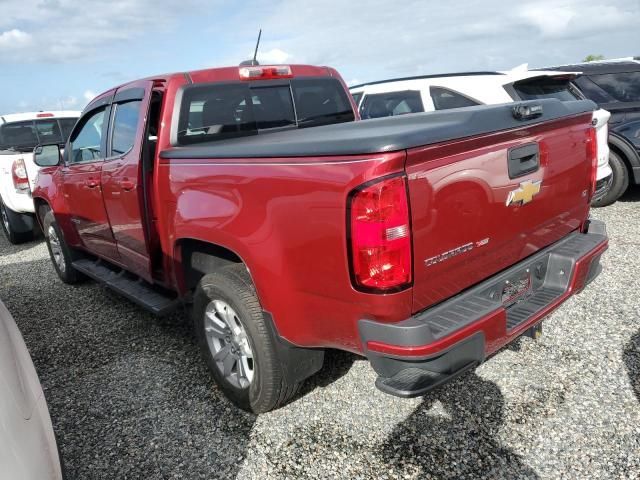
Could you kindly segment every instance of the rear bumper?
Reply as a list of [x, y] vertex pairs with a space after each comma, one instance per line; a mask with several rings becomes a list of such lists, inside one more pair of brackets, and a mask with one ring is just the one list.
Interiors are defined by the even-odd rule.
[[[377, 387], [388, 393], [404, 397], [419, 396], [483, 362], [485, 358], [527, 331], [572, 295], [579, 292], [601, 272], [600, 257], [607, 248], [608, 240], [604, 223], [590, 220], [588, 233], [574, 233], [545, 249], [458, 295], [404, 321], [391, 324], [364, 319], [359, 321], [359, 331], [364, 351], [378, 375]], [[531, 288], [519, 297], [513, 297], [504, 305], [502, 294], [505, 286], [520, 281], [524, 276], [528, 277]]]

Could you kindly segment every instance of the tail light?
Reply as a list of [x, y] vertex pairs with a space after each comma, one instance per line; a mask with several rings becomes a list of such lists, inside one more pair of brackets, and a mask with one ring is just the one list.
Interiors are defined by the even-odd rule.
[[366, 184], [354, 191], [350, 196], [348, 213], [349, 217], [350, 237], [349, 241], [352, 279], [355, 288], [361, 291], [376, 292], [399, 291], [411, 285], [412, 279], [412, 250], [406, 178], [402, 176], [384, 179], [372, 184]]
[[589, 129], [589, 134], [587, 146], [587, 156], [591, 163], [590, 182], [590, 193], [589, 198], [591, 199], [595, 193], [597, 180], [598, 156], [597, 133], [597, 129], [593, 127]]
[[12, 177], [14, 186], [17, 192], [22, 193], [28, 192], [30, 188], [28, 178], [26, 167], [23, 159], [19, 158], [13, 162], [12, 169]]
[[239, 70], [240, 80], [261, 80], [285, 78], [289, 78], [293, 77], [291, 66], [281, 65], [279, 66], [255, 66], [241, 67]]

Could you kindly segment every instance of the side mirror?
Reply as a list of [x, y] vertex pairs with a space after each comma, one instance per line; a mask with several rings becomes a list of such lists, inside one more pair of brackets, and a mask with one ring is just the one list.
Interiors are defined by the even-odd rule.
[[61, 154], [59, 145], [55, 144], [51, 144], [47, 145], [39, 145], [35, 147], [34, 152], [34, 163], [41, 167], [45, 167], [56, 166], [61, 163]]

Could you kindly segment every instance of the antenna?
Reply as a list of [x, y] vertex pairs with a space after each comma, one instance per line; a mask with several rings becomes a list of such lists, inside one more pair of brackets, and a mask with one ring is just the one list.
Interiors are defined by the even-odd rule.
[[257, 60], [257, 54], [260, 42], [262, 30], [260, 28], [253, 58], [249, 60], [242, 61], [239, 66], [255, 66], [260, 64]]
[[252, 65], [258, 65], [258, 63], [256, 59], [257, 57], [257, 52], [259, 47], [261, 36], [262, 29], [259, 29], [259, 33], [256, 45], [252, 62]]

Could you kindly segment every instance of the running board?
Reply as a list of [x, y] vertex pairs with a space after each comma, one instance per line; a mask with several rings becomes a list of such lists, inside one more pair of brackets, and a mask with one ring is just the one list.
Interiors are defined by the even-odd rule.
[[100, 260], [80, 259], [72, 263], [73, 267], [80, 272], [122, 295], [131, 301], [153, 313], [158, 316], [163, 316], [172, 313], [181, 303], [179, 299], [161, 292], [157, 289], [147, 282], [121, 269], [116, 269], [105, 262]]

